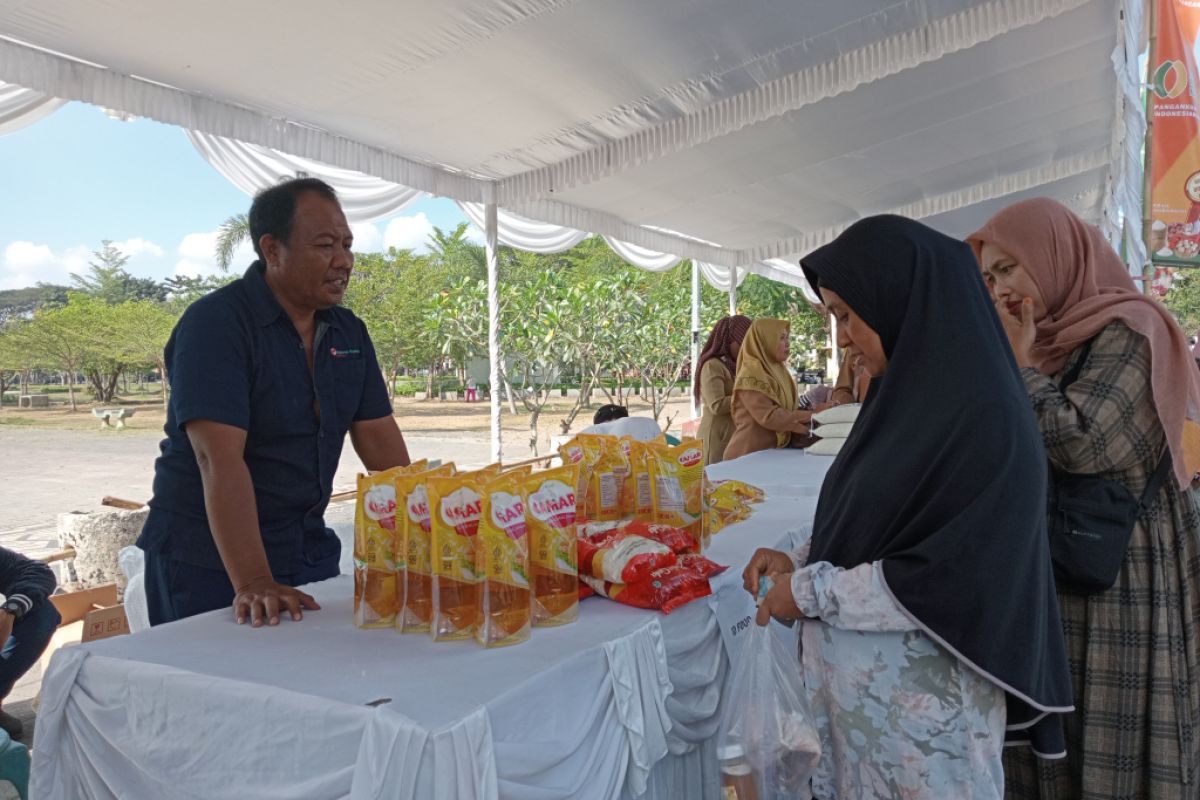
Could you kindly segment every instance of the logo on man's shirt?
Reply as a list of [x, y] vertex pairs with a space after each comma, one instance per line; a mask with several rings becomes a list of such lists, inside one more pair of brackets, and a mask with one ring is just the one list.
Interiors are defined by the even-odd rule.
[[350, 348], [340, 349], [336, 347], [330, 347], [330, 353], [333, 358], [357, 358], [361, 356], [361, 350], [357, 348]]

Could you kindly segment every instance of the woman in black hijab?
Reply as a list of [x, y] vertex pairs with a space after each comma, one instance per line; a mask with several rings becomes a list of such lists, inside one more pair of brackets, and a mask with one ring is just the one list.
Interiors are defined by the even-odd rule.
[[839, 323], [839, 343], [862, 361], [872, 378], [872, 390], [821, 490], [810, 546], [794, 562], [788, 554], [760, 549], [744, 572], [747, 589], [756, 591], [759, 575], [779, 573], [758, 618], [804, 619], [802, 667], [825, 752], [813, 785], [815, 797], [891, 798], [1000, 797], [1004, 789], [1000, 753], [1005, 740], [1029, 744], [1043, 758], [1065, 755], [1059, 716], [1073, 704], [1045, 529], [1045, 453], [1007, 343], [968, 246], [903, 217], [883, 216], [862, 220], [801, 264]]

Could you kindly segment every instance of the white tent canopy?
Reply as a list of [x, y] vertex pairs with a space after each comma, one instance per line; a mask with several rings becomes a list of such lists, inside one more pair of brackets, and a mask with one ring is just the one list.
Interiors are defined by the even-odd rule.
[[1131, 179], [1125, 157], [1139, 136], [1137, 103], [1123, 103], [1125, 91], [1137, 92], [1136, 43], [1142, 8], [1129, 0], [842, 0], [836, 3], [753, 0], [580, 1], [522, 0], [365, 1], [330, 8], [314, 0], [277, 4], [213, 0], [200, 8], [126, 0], [0, 2], [0, 79], [63, 99], [86, 101], [383, 178], [404, 187], [475, 203], [493, 202], [527, 218], [597, 233], [649, 250], [720, 265], [746, 267], [768, 258], [796, 258], [865, 214], [898, 211], [926, 218], [1089, 173], [1100, 192], [1089, 216], [1113, 230]]
[[1061, 198], [1119, 242], [1123, 223], [1131, 262], [1142, 263], [1139, 154], [1145, 129], [1137, 72], [1143, 0], [738, 0], [440, 0], [365, 0], [336, 7], [310, 0], [278, 4], [212, 0], [200, 6], [121, 0], [0, 0], [0, 80], [60, 99], [79, 100], [185, 127], [211, 143], [217, 137], [372, 176], [397, 187], [383, 204], [402, 204], [410, 190], [454, 198], [472, 219], [495, 220], [489, 239], [553, 250], [588, 232], [603, 235], [624, 257], [654, 269], [688, 257], [718, 286], [751, 271], [799, 285], [797, 259], [866, 214], [892, 212], [920, 218], [960, 236], [1015, 197], [1038, 194]]

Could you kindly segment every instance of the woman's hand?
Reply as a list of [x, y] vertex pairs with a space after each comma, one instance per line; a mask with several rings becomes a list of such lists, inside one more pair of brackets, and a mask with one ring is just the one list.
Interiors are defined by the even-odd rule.
[[786, 553], [776, 550], [765, 548], [759, 548], [753, 555], [743, 572], [743, 587], [757, 600], [760, 579], [763, 575], [773, 578], [778, 573], [790, 573], [795, 567], [791, 559]]
[[1019, 317], [1012, 316], [1002, 302], [996, 300], [996, 309], [1019, 369], [1033, 366], [1032, 351], [1036, 335], [1036, 326], [1033, 318], [1034, 312], [1033, 299], [1024, 297], [1021, 304]]
[[791, 572], [778, 573], [773, 576], [774, 584], [761, 603], [757, 613], [756, 621], [759, 626], [766, 626], [772, 617], [781, 622], [792, 622], [803, 617], [795, 602], [791, 588]]

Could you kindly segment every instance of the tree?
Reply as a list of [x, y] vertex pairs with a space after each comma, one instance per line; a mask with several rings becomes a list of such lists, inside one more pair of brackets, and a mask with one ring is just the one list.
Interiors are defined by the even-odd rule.
[[219, 228], [215, 249], [215, 256], [217, 264], [222, 272], [227, 272], [231, 264], [234, 253], [243, 242], [250, 239], [250, 233], [248, 215], [243, 213], [232, 216], [225, 220]]
[[177, 315], [193, 302], [203, 296], [236, 280], [236, 276], [224, 275], [218, 276], [214, 275], [196, 276], [176, 275], [166, 279], [163, 284], [167, 291], [167, 303]]
[[71, 411], [78, 411], [75, 395], [75, 378], [84, 363], [89, 351], [82, 335], [94, 321], [84, 303], [69, 304], [61, 308], [37, 312], [25, 331], [34, 355], [43, 364], [60, 368], [66, 372]]
[[616, 368], [624, 339], [633, 334], [634, 323], [641, 309], [634, 278], [627, 270], [567, 288], [564, 294], [564, 309], [558, 324], [559, 338], [564, 360], [579, 371], [579, 397], [561, 424], [563, 435], [567, 434], [580, 411], [589, 403], [592, 390], [598, 384], [608, 394], [600, 380], [602, 371]]
[[164, 408], [167, 402], [168, 385], [164, 349], [178, 318], [165, 305], [146, 301], [137, 301], [123, 304], [114, 308], [115, 314], [112, 322], [114, 339], [113, 344], [120, 360], [126, 363], [153, 365], [160, 375]]
[[0, 291], [0, 324], [19, 318], [30, 318], [35, 310], [66, 305], [69, 287], [53, 284], [39, 283], [33, 287]]
[[[488, 324], [487, 285], [485, 281], [463, 278], [445, 290], [437, 293], [433, 299], [432, 313], [425, 322], [425, 332], [441, 340], [441, 355], [463, 364], [474, 357], [485, 357], [488, 353]], [[516, 414], [513, 390], [501, 356], [499, 365], [501, 377], [509, 398], [511, 413]], [[504, 320], [504, 306], [515, 287], [506, 283], [500, 291], [501, 319]], [[497, 391], [499, 387], [490, 387], [491, 391]]]
[[[503, 353], [508, 357], [500, 362], [511, 361], [521, 381], [517, 394], [530, 417], [530, 450], [532, 455], [538, 456], [539, 426], [540, 414], [550, 399], [552, 389], [558, 385], [566, 351], [564, 338], [561, 334], [573, 308], [566, 299], [566, 286], [556, 272], [546, 269], [528, 284], [508, 287], [506, 308], [509, 324], [504, 324]], [[507, 384], [511, 394], [513, 390], [511, 379]]]
[[381, 366], [390, 377], [389, 386], [394, 388], [394, 380], [400, 369], [429, 367], [441, 354], [442, 338], [426, 323], [433, 313], [438, 292], [443, 287], [437, 268], [425, 256], [417, 256], [410, 251], [391, 248], [387, 254], [357, 254], [353, 273], [344, 304], [364, 321], [372, 338]]
[[147, 299], [161, 301], [166, 299], [167, 291], [165, 287], [152, 279], [134, 277], [124, 268], [129, 258], [108, 240], [103, 240], [101, 249], [93, 252], [94, 261], [89, 262], [90, 271], [85, 275], [71, 273], [75, 290], [112, 304], [133, 300]]
[[467, 239], [466, 234], [470, 224], [462, 221], [453, 231], [448, 233], [435, 226], [428, 240], [429, 256], [431, 260], [445, 269], [447, 278], [452, 281], [469, 277], [486, 280], [486, 248]]
[[1192, 335], [1200, 330], [1200, 270], [1190, 269], [1184, 270], [1177, 270], [1173, 284], [1163, 301], [1187, 334]]
[[11, 320], [0, 327], [0, 371], [5, 370], [15, 373], [19, 381], [21, 394], [28, 394], [31, 373], [38, 368], [54, 365], [47, 362], [44, 355], [36, 346], [35, 329], [32, 318]]
[[13, 383], [19, 379], [25, 368], [22, 352], [23, 343], [19, 331], [19, 327], [24, 324], [24, 320], [14, 320], [4, 324], [0, 324], [0, 408], [2, 408], [3, 395]]

